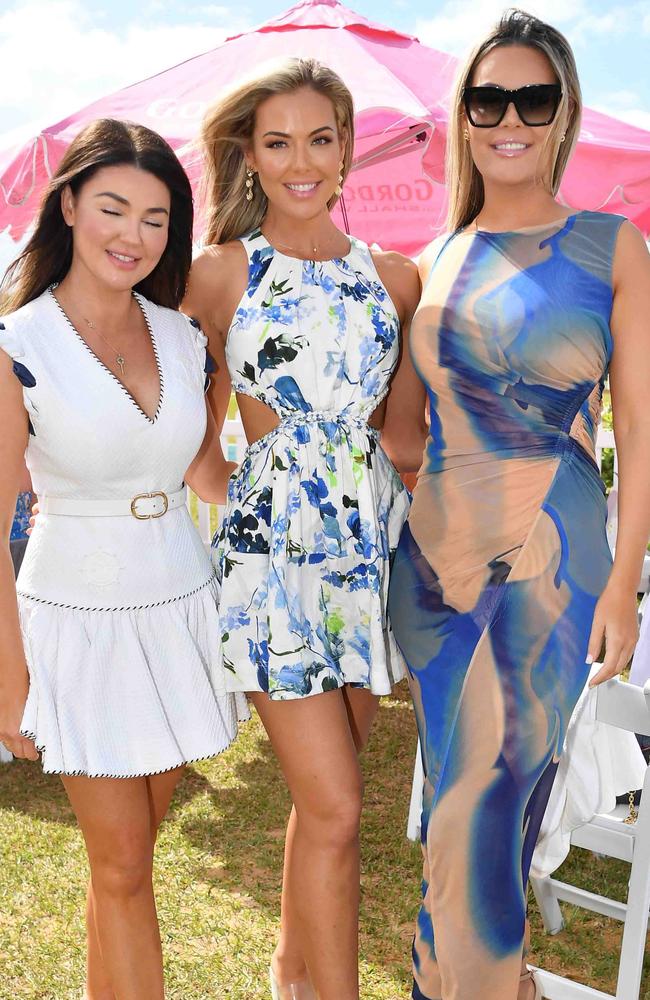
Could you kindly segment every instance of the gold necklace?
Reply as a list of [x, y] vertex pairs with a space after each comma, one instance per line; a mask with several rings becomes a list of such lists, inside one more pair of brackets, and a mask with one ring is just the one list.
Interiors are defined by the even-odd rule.
[[94, 322], [84, 316], [81, 317], [91, 330], [105, 342], [116, 355], [115, 362], [120, 368], [121, 377], [123, 378], [125, 374], [125, 368], [126, 360], [121, 351], [116, 351], [115, 347], [102, 335]]
[[[288, 250], [299, 255], [303, 259], [301, 251], [295, 247], [282, 242], [282, 241], [275, 239], [271, 239], [263, 233], [262, 234], [271, 247], [277, 247]], [[311, 249], [315, 257], [318, 256], [322, 256], [323, 250], [321, 249], [320, 254], [317, 246], [312, 246]]]

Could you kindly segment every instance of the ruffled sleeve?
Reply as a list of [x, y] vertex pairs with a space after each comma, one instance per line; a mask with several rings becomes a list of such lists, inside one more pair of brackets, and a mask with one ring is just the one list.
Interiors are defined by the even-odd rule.
[[32, 370], [27, 366], [25, 354], [22, 346], [21, 339], [13, 327], [10, 318], [6, 317], [0, 320], [0, 347], [12, 360], [13, 373], [22, 386], [24, 404], [29, 416], [29, 428], [30, 434], [34, 435], [34, 419], [37, 415], [37, 410], [34, 391], [37, 386], [37, 380]]
[[218, 366], [214, 359], [207, 349], [208, 339], [201, 330], [199, 322], [195, 319], [191, 317], [187, 317], [187, 321], [190, 326], [198, 358], [205, 376], [204, 385], [204, 391], [207, 391], [210, 385], [211, 376], [218, 370]]

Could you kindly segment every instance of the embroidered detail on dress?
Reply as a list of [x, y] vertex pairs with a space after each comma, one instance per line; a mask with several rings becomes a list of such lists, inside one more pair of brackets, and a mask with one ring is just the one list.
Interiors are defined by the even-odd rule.
[[97, 587], [105, 587], [113, 585], [119, 581], [120, 572], [123, 567], [116, 555], [106, 550], [99, 550], [89, 554], [84, 558], [81, 569], [81, 574], [87, 584]]

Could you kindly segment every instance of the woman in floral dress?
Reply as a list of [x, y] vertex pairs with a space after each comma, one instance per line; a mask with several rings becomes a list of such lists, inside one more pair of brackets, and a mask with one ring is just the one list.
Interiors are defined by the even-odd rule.
[[31, 508], [33, 501], [33, 495], [31, 491], [31, 480], [26, 466], [24, 466], [19, 482], [20, 491], [17, 497], [15, 511], [10, 533], [10, 552], [14, 568], [15, 575], [17, 576], [24, 556], [28, 538], [29, 519], [31, 514]]
[[[350, 93], [336, 74], [313, 61], [292, 59], [263, 73], [224, 98], [207, 116], [203, 128], [209, 199], [208, 246], [193, 267], [185, 309], [199, 320], [219, 365], [211, 403], [222, 420], [233, 385], [250, 447], [231, 483], [223, 525], [215, 544], [224, 660], [230, 689], [249, 693], [277, 753], [293, 799], [286, 846], [280, 941], [273, 957], [271, 979], [274, 998], [354, 1000], [359, 996], [357, 958], [359, 835], [362, 783], [357, 753], [366, 740], [379, 701], [403, 675], [403, 665], [387, 625], [386, 604], [390, 560], [408, 509], [408, 494], [378, 440], [391, 381], [399, 398], [410, 399], [410, 374], [396, 373], [406, 330], [420, 290], [415, 266], [398, 254], [375, 252], [336, 228], [329, 214], [352, 162], [353, 110]], [[390, 421], [387, 439], [408, 441], [412, 453], [399, 456], [402, 469], [421, 458], [425, 413], [390, 403], [404, 418]]]

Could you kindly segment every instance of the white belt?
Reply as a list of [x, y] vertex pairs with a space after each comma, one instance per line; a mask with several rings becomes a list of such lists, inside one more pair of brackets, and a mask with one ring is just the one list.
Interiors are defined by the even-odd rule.
[[52, 515], [101, 517], [108, 516], [126, 516], [130, 515], [139, 520], [143, 520], [161, 517], [170, 510], [184, 505], [186, 500], [186, 488], [184, 485], [181, 490], [168, 494], [162, 491], [145, 492], [135, 495], [132, 499], [98, 500], [49, 497], [43, 496], [38, 498], [39, 509], [40, 513]]

